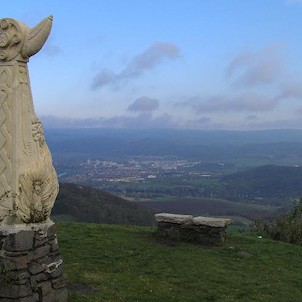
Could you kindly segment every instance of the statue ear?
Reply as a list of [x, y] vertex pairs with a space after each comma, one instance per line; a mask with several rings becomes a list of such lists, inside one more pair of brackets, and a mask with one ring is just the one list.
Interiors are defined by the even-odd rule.
[[38, 24], [34, 27], [28, 30], [24, 47], [23, 46], [22, 54], [24, 58], [28, 58], [32, 56], [38, 52], [42, 48], [46, 41], [49, 35], [51, 30], [53, 17], [49, 16], [43, 20]]

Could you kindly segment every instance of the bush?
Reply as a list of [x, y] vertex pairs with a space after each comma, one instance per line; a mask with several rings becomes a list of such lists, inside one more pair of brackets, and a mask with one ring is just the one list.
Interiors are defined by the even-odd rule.
[[263, 234], [267, 234], [272, 239], [299, 245], [302, 245], [302, 198], [298, 203], [294, 203], [293, 209], [287, 213], [278, 217], [274, 222], [268, 224], [263, 222], [259, 219], [254, 222], [254, 230]]

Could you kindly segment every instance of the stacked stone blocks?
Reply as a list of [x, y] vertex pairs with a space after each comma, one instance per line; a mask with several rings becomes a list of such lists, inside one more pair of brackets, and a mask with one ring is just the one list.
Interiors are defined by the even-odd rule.
[[11, 228], [0, 227], [0, 302], [11, 302], [15, 301], [24, 302], [60, 302], [67, 301], [67, 293], [65, 280], [63, 274], [63, 262], [59, 250], [57, 242], [55, 224], [50, 222], [39, 225], [38, 223], [26, 229]]

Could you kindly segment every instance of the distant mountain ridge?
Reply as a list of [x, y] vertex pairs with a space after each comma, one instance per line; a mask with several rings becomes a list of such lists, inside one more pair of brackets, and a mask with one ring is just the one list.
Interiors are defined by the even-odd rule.
[[101, 128], [101, 129], [90, 128], [88, 129], [46, 129], [46, 136], [48, 144], [55, 158], [76, 156], [106, 158], [123, 158], [131, 156], [163, 156], [170, 155], [187, 159], [207, 161], [240, 161], [244, 160], [259, 161], [263, 164], [302, 164], [302, 130], [277, 130], [255, 131], [203, 131], [191, 130], [157, 129], [148, 130], [110, 129]]

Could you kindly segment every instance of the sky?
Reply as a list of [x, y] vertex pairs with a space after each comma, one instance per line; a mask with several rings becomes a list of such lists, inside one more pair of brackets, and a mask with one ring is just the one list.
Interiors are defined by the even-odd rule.
[[39, 53], [30, 58], [29, 69], [36, 113], [47, 127], [106, 127], [129, 128], [170, 128], [244, 130], [302, 128], [302, 0], [88, 0], [84, 1], [34, 0], [2, 1], [0, 18], [10, 17], [33, 27], [48, 15], [53, 15], [53, 27], [47, 42]]

